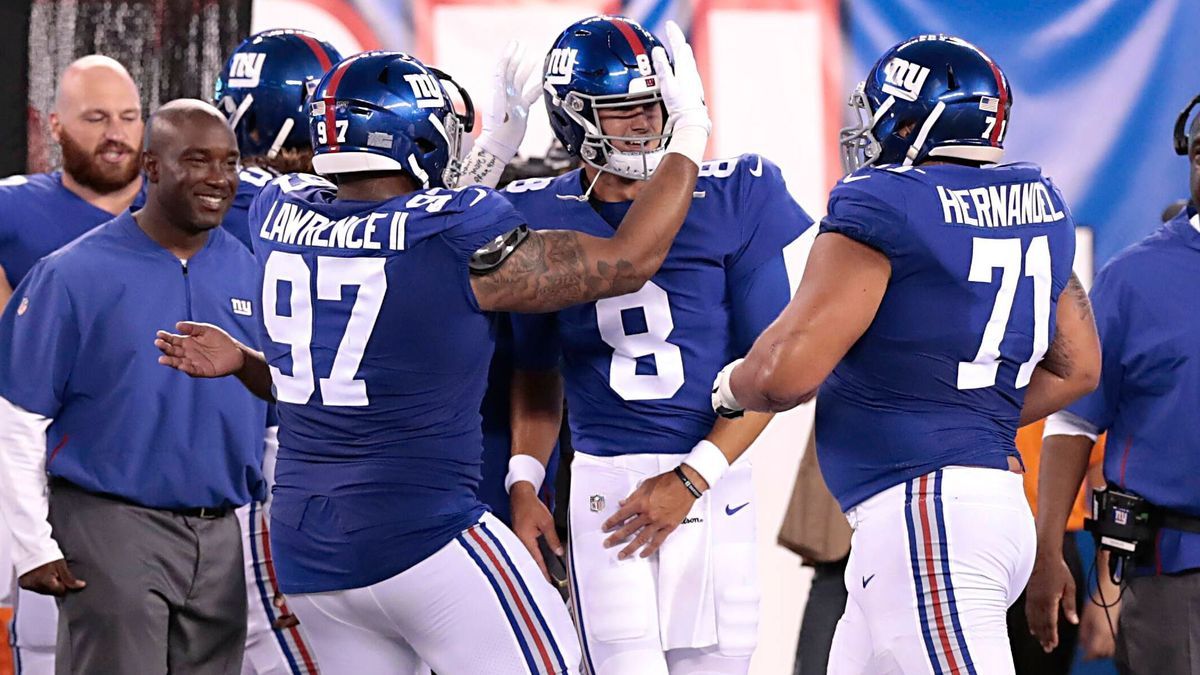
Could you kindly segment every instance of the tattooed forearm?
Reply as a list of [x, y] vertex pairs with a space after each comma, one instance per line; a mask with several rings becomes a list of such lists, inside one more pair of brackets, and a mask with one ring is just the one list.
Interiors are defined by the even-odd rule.
[[476, 147], [463, 162], [458, 182], [458, 186], [475, 185], [484, 185], [495, 188], [506, 165], [499, 158]]
[[[1071, 354], [1075, 354], [1076, 346], [1064, 331], [1058, 329], [1039, 366], [1053, 374], [1063, 377], [1068, 377], [1075, 371], [1075, 364]], [[1070, 303], [1070, 308], [1077, 312], [1078, 318], [1089, 323], [1094, 321], [1091, 304], [1087, 294], [1077, 276], [1072, 273], [1059, 299], [1059, 303]]]
[[1080, 318], [1090, 321], [1094, 321], [1091, 304], [1088, 296], [1076, 274], [1072, 273], [1063, 292], [1064, 297], [1062, 299], [1070, 299], [1078, 310]]
[[620, 258], [608, 260], [594, 250], [605, 247], [608, 241], [575, 232], [550, 230], [531, 233], [522, 245], [491, 273], [471, 277], [471, 283], [480, 306], [488, 310], [528, 312], [545, 312], [558, 310], [574, 304], [635, 291], [645, 282], [647, 276], [638, 273], [633, 262]]

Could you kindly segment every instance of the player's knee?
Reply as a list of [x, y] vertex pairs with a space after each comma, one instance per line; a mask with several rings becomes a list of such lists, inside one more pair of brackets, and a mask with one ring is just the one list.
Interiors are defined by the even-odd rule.
[[668, 662], [671, 675], [745, 675], [749, 672], [750, 662], [750, 654], [734, 656], [722, 654], [718, 646], [699, 649], [679, 649], [668, 652]]
[[594, 675], [668, 675], [668, 670], [661, 650], [646, 648], [635, 648], [635, 649], [616, 651], [592, 664], [595, 670]]
[[632, 641], [649, 636], [652, 625], [650, 619], [654, 611], [654, 604], [646, 601], [655, 597], [653, 586], [646, 571], [639, 568], [648, 564], [641, 561], [634, 562], [596, 571], [594, 578], [587, 585], [591, 591], [584, 599], [584, 632], [589, 639], [604, 642]]

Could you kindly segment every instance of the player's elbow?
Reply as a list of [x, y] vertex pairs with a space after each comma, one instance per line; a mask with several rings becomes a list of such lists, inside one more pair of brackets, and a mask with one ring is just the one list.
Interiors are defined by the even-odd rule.
[[821, 382], [802, 361], [797, 360], [788, 347], [780, 347], [772, 351], [771, 357], [765, 360], [755, 374], [754, 383], [757, 390], [764, 403], [762, 412], [784, 412], [805, 403], [813, 397]]

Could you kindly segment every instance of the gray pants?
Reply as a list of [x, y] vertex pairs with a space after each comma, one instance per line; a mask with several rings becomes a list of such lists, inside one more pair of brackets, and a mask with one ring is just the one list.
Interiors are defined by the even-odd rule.
[[1123, 595], [1117, 634], [1115, 659], [1120, 672], [1126, 675], [1200, 675], [1200, 572], [1194, 571], [1184, 574], [1133, 578]]
[[216, 519], [183, 516], [168, 512], [131, 505], [56, 482], [51, 487], [49, 519], [56, 539], [74, 576], [86, 582], [87, 587], [60, 600], [56, 665], [57, 675], [90, 675], [235, 674], [240, 673], [246, 633], [246, 596], [239, 525], [233, 511]]

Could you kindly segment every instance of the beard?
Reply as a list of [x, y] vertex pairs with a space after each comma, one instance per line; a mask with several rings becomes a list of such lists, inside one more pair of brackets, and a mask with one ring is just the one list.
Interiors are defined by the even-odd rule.
[[[138, 176], [140, 169], [140, 156], [134, 149], [118, 141], [104, 141], [92, 151], [84, 148], [64, 130], [60, 134], [60, 141], [63, 159], [63, 170], [82, 185], [100, 194], [108, 194], [127, 187]], [[98, 158], [100, 154], [111, 149], [119, 149], [128, 153], [127, 160], [117, 165], [112, 165]]]

